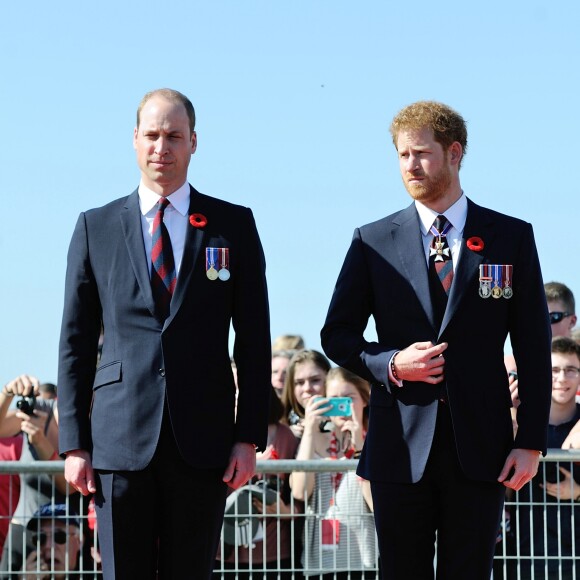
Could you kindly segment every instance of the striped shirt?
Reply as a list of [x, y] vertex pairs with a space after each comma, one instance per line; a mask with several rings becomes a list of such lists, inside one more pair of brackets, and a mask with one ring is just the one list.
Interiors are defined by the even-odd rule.
[[[331, 473], [315, 473], [315, 487], [307, 505], [304, 538], [304, 549], [302, 559], [305, 576], [334, 571], [352, 571], [374, 569], [377, 564], [377, 542], [373, 516], [363, 497], [360, 479], [353, 470], [343, 474], [338, 489], [335, 494]], [[322, 545], [321, 537], [324, 519], [339, 521], [339, 543], [334, 545]]]

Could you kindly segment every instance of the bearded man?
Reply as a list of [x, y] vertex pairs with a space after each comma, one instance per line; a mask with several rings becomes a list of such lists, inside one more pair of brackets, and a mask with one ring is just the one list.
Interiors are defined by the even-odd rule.
[[[434, 102], [416, 102], [398, 113], [390, 127], [403, 181], [414, 202], [404, 210], [357, 229], [340, 273], [321, 335], [324, 351], [333, 361], [372, 382], [369, 429], [357, 472], [362, 478], [370, 480], [384, 579], [432, 580], [436, 554], [438, 580], [489, 580], [506, 487], [517, 491], [536, 474], [540, 453], [545, 453], [551, 389], [550, 328], [540, 268], [531, 224], [479, 206], [465, 196], [458, 175], [467, 146], [467, 131], [464, 119], [448, 106]], [[518, 431], [514, 441], [510, 410], [511, 402], [502, 349], [509, 334], [517, 365], [519, 385]], [[379, 340], [370, 343], [362, 336], [372, 315]]]

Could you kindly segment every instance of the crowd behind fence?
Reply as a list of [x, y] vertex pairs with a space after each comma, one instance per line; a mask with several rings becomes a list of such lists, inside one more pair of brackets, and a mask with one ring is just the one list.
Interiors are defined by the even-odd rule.
[[[348, 564], [344, 567], [345, 554], [328, 551], [321, 543], [317, 548], [321, 552], [313, 558], [311, 550], [303, 550], [304, 537], [309, 538], [314, 530], [323, 535], [322, 523], [327, 515], [313, 511], [291, 497], [289, 512], [282, 511], [274, 499], [282, 490], [276, 487], [286, 478], [270, 476], [298, 471], [347, 473], [356, 470], [357, 460], [327, 461], [270, 460], [257, 462], [257, 471], [262, 483], [249, 485], [229, 497], [214, 574], [214, 580], [279, 578], [296, 580], [328, 573], [328, 566], [316, 568], [322, 561], [335, 560], [334, 570], [343, 570], [341, 578], [380, 578], [376, 536], [352, 535], [353, 541], [363, 541], [367, 545], [358, 546], [358, 551], [372, 558], [356, 565], [365, 572], [350, 572]], [[569, 500], [561, 500], [548, 494], [545, 483], [559, 479], [565, 485], [574, 486], [573, 478], [566, 478], [580, 463], [580, 451], [552, 450], [541, 461], [536, 488], [540, 493], [532, 493], [531, 488], [517, 494], [508, 495], [496, 550], [493, 580], [553, 579], [559, 580], [580, 578], [580, 502], [576, 502], [572, 492]], [[66, 504], [67, 529], [75, 532], [70, 537], [57, 529], [53, 521], [52, 528], [41, 530], [37, 521], [17, 527], [22, 538], [7, 533], [4, 554], [11, 554], [12, 544], [20, 541], [25, 545], [22, 563], [4, 562], [0, 578], [54, 579], [63, 578], [101, 578], [98, 551], [98, 536], [94, 514], [87, 499], [75, 495], [68, 496]], [[61, 473], [65, 462], [36, 462], [29, 463], [0, 462], [0, 475], [36, 476]], [[373, 515], [352, 505], [350, 511], [340, 519], [341, 533], [348, 533], [349, 527], [362, 526]], [[46, 548], [48, 535], [54, 538], [48, 569], [41, 569], [32, 552]], [[284, 548], [279, 541], [284, 526], [289, 529], [290, 553], [288, 558], [282, 557]], [[268, 520], [275, 521], [277, 545], [268, 547], [269, 536], [265, 531]], [[266, 550], [279, 556], [266, 570]], [[254, 497], [264, 506], [277, 506], [262, 513], [256, 509]], [[529, 539], [531, 534], [545, 539], [541, 546]], [[69, 558], [71, 550], [78, 548], [78, 555], [73, 563]], [[11, 516], [1, 513], [0, 522], [7, 523]], [[6, 482], [9, 487], [16, 485], [13, 477]], [[195, 562], [191, 562], [192, 578], [195, 578]], [[255, 553], [258, 545], [262, 551], [259, 558]]]

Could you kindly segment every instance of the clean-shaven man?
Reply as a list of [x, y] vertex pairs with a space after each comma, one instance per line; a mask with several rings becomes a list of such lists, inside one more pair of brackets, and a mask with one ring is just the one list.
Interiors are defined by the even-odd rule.
[[[133, 141], [142, 182], [134, 193], [80, 215], [69, 249], [59, 363], [60, 452], [66, 454], [65, 477], [81, 494], [95, 493], [104, 579], [187, 578], [210, 578], [222, 522], [227, 485], [236, 488], [246, 482], [255, 471], [255, 449], [266, 446], [271, 351], [264, 257], [251, 210], [198, 193], [187, 181], [188, 164], [197, 146], [194, 108], [187, 97], [175, 90], [163, 89], [146, 94], [139, 107]], [[234, 357], [237, 368], [239, 394], [236, 407], [236, 392], [228, 348], [230, 323], [235, 330]], [[104, 334], [101, 358], [96, 369], [100, 329]]]

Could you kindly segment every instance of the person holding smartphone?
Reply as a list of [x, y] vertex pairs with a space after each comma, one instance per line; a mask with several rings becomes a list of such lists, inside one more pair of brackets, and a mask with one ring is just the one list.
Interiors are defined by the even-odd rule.
[[[374, 576], [377, 556], [375, 549], [376, 544], [369, 482], [358, 477], [354, 471], [342, 473], [317, 473], [293, 472], [290, 478], [290, 485], [295, 499], [306, 503], [306, 515], [302, 561], [304, 576], [320, 575], [319, 569], [328, 570], [329, 577], [343, 578], [365, 578], [365, 571]], [[369, 383], [344, 368], [333, 368], [326, 375], [326, 397], [312, 397], [306, 402], [303, 435], [297, 454], [298, 460], [319, 459], [340, 460], [357, 458], [363, 448], [367, 425], [365, 410], [371, 396]], [[341, 409], [345, 398], [350, 400], [350, 414], [346, 415]], [[341, 398], [341, 404], [333, 404], [336, 398]]]
[[325, 379], [330, 367], [330, 362], [323, 354], [315, 350], [304, 349], [297, 352], [292, 356], [286, 370], [285, 383], [281, 399], [284, 406], [284, 415], [283, 419], [290, 427], [293, 433], [299, 440], [302, 436], [304, 427], [305, 408], [312, 397], [325, 395]]

